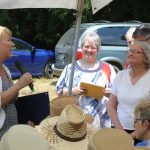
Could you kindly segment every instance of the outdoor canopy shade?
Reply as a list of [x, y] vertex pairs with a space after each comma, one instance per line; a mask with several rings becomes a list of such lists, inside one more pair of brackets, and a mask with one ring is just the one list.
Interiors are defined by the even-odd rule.
[[[8, 9], [25, 8], [59, 8], [76, 9], [77, 11], [78, 0], [0, 0], [0, 9]], [[106, 5], [110, 3], [110, 2], [114, 0], [91, 0], [91, 1], [92, 6], [93, 14], [95, 13]]]

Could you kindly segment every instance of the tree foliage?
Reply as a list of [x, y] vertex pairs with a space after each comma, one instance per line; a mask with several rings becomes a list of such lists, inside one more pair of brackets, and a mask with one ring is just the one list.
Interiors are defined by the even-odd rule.
[[[6, 26], [12, 30], [13, 31], [13, 35], [31, 43], [36, 46], [45, 48], [50, 49], [54, 49], [55, 45], [59, 39], [63, 34], [66, 31], [73, 25], [76, 23], [76, 11], [74, 10], [58, 9], [14, 9], [12, 10], [0, 10], [0, 25]], [[84, 8], [82, 18], [82, 22], [93, 22], [99, 20], [106, 20], [118, 22], [122, 21], [133, 20], [138, 20], [144, 22], [149, 22], [150, 18], [150, 1], [148, 0], [115, 0], [95, 14], [96, 15], [92, 15], [91, 5], [90, 0], [84, 0]]]
[[118, 22], [131, 20], [135, 20], [143, 22], [149, 22], [150, 18], [150, 1], [148, 0], [113, 0], [112, 2], [97, 13], [95, 14], [93, 19], [95, 20], [102, 19], [108, 20], [114, 22]]

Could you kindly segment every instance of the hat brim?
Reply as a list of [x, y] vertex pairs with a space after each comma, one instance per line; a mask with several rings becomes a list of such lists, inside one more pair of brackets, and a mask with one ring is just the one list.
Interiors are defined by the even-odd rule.
[[53, 129], [59, 117], [56, 116], [56, 117], [47, 118], [42, 121], [39, 126], [36, 126], [36, 129], [44, 136], [47, 141], [48, 139], [49, 144], [53, 147], [58, 150], [76, 150], [78, 149], [87, 150], [88, 142], [89, 137], [97, 131], [97, 129], [96, 129], [91, 125], [87, 124], [87, 133], [86, 137], [82, 140], [77, 142], [73, 142], [67, 141], [61, 138], [55, 133], [54, 129]]
[[144, 147], [140, 147], [136, 146], [138, 147], [135, 146], [133, 150], [150, 150], [150, 148]]
[[124, 131], [118, 129], [110, 128], [103, 128], [101, 129], [97, 132], [90, 138], [88, 146], [89, 150], [132, 150], [133, 148], [134, 143], [132, 138], [129, 134]]
[[79, 105], [76, 97], [74, 96], [58, 96], [60, 97], [56, 97], [51, 100], [50, 106], [50, 110], [51, 112], [50, 113], [51, 117], [58, 116], [60, 115], [64, 108], [70, 104], [72, 104]]
[[0, 150], [51, 150], [51, 147], [49, 146], [47, 141], [32, 127], [28, 125], [25, 125], [21, 124], [19, 125], [15, 125], [10, 128], [2, 137], [1, 141], [0, 142]]

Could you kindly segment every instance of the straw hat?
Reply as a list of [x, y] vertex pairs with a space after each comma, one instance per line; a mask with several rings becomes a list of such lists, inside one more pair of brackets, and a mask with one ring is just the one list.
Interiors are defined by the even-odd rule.
[[88, 145], [88, 150], [132, 150], [134, 145], [133, 139], [132, 138], [129, 134], [124, 131], [118, 129], [110, 128], [105, 128], [101, 129], [94, 134], [90, 139]]
[[67, 105], [72, 104], [78, 105], [78, 101], [77, 101], [76, 97], [72, 96], [58, 96], [60, 97], [56, 97], [51, 100], [50, 105], [50, 112], [51, 110], [50, 115], [53, 116], [59, 116], [60, 115], [62, 111]]
[[85, 120], [86, 115], [85, 114], [82, 109], [79, 106], [72, 104], [70, 105], [69, 105], [64, 109], [59, 117], [58, 116], [52, 117], [47, 118], [40, 123], [40, 125], [35, 127], [48, 141], [51, 146], [58, 150], [79, 150], [77, 149], [83, 150], [87, 150], [88, 140], [91, 135], [97, 131], [93, 126], [86, 123]]
[[150, 150], [150, 148], [144, 147], [137, 147], [135, 146], [133, 150]]
[[4, 134], [0, 142], [0, 150], [54, 150], [54, 148], [50, 147], [48, 143], [33, 127], [26, 125], [14, 125]]

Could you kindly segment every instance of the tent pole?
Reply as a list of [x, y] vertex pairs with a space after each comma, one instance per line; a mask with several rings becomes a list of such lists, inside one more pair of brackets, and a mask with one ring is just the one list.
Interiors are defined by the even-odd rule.
[[73, 48], [72, 61], [72, 66], [70, 75], [69, 82], [68, 95], [71, 96], [72, 94], [72, 87], [73, 83], [74, 71], [76, 59], [76, 54], [78, 45], [78, 41], [80, 29], [80, 26], [82, 18], [82, 14], [84, 2], [84, 0], [78, 0], [77, 12], [76, 27], [75, 36], [75, 40]]

